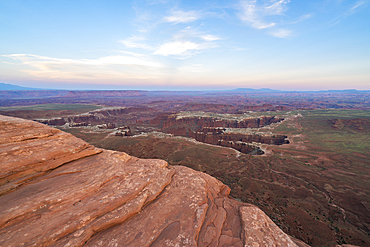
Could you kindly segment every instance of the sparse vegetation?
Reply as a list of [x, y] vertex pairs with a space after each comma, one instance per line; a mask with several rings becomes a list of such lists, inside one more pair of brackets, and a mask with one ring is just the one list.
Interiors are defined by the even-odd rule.
[[[98, 147], [126, 152], [139, 158], [157, 158], [166, 160], [170, 165], [183, 165], [209, 174], [219, 179], [231, 188], [231, 196], [258, 206], [264, 211], [286, 232], [314, 246], [326, 244], [330, 246], [345, 242], [361, 245], [370, 244], [370, 237], [366, 234], [368, 227], [365, 222], [369, 212], [364, 205], [370, 205], [369, 196], [370, 143], [368, 128], [358, 129], [345, 126], [340, 130], [333, 127], [331, 119], [370, 119], [370, 113], [366, 110], [335, 110], [331, 109], [315, 110], [271, 111], [256, 112], [249, 111], [244, 114], [199, 111], [195, 112], [187, 111], [180, 113], [181, 116], [210, 116], [218, 118], [237, 119], [245, 117], [276, 116], [286, 120], [258, 129], [258, 132], [273, 136], [284, 135], [289, 136], [290, 144], [277, 146], [265, 144], [260, 145], [266, 153], [264, 156], [253, 156], [240, 153], [232, 149], [200, 143], [192, 139], [155, 132], [161, 130], [160, 126], [150, 122], [159, 113], [147, 104], [142, 112], [134, 111], [121, 116], [109, 116], [101, 121], [112, 121], [118, 125], [130, 125], [133, 134], [138, 136], [126, 137], [110, 135], [115, 130], [97, 130], [88, 126], [76, 128], [61, 128], [64, 130]], [[68, 112], [81, 113], [99, 108], [101, 106], [72, 104], [68, 105], [49, 104], [38, 106], [0, 108], [5, 114], [33, 118], [55, 117], [64, 115]], [[185, 103], [175, 109], [192, 107]], [[161, 110], [161, 102], [156, 102], [154, 106]], [[222, 104], [223, 109], [237, 109]], [[166, 108], [171, 103], [163, 102]], [[205, 105], [194, 105], [200, 109]], [[179, 124], [178, 128], [187, 127]], [[238, 128], [230, 131], [239, 132]], [[214, 107], [207, 103], [206, 107]], [[198, 126], [189, 126], [194, 129]]]

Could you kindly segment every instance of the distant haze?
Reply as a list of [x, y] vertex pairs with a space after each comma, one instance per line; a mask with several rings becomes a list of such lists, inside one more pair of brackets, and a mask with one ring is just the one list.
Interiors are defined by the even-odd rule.
[[229, 90], [237, 88], [268, 88], [280, 90], [340, 90], [345, 89], [370, 90], [370, 0], [324, 1], [259, 0], [211, 1], [132, 0], [122, 1], [21, 1], [17, 0], [11, 1], [0, 0], [0, 82], [29, 88], [70, 89], [170, 90]]

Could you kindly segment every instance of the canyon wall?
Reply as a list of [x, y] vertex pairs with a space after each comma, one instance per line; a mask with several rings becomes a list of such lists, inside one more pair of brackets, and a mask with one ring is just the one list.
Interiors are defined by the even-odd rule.
[[264, 116], [256, 118], [247, 118], [240, 120], [219, 119], [210, 117], [180, 117], [175, 114], [159, 114], [156, 118], [151, 121], [151, 124], [156, 124], [162, 127], [162, 131], [168, 133], [180, 136], [190, 137], [201, 142], [210, 144], [233, 148], [243, 153], [250, 154], [255, 154], [259, 155], [265, 153], [257, 146], [250, 143], [260, 143], [265, 144], [280, 145], [289, 143], [285, 135], [260, 134], [250, 133], [230, 133], [226, 132], [226, 128], [259, 128], [283, 121], [285, 119], [272, 116]]
[[206, 127], [201, 130], [191, 134], [190, 136], [196, 140], [205, 143], [227, 147], [233, 148], [243, 153], [247, 154], [260, 155], [265, 153], [258, 147], [252, 143], [259, 143], [275, 145], [288, 144], [287, 136], [283, 135], [273, 135], [251, 134], [230, 133], [224, 132], [225, 128], [220, 128]]
[[126, 121], [137, 116], [128, 116], [131, 114], [139, 113], [141, 116], [154, 114], [156, 112], [154, 109], [146, 107], [117, 107], [115, 108], [108, 108], [91, 111], [87, 113], [83, 114], [70, 116], [62, 117], [47, 119], [36, 119], [35, 121], [52, 126], [61, 126], [68, 123], [71, 127], [72, 126], [77, 123], [83, 123], [86, 125], [91, 124], [95, 124], [108, 123], [116, 121]]
[[163, 129], [175, 128], [178, 126], [189, 126], [192, 131], [196, 131], [197, 129], [201, 129], [205, 127], [212, 127], [235, 128], [259, 128], [275, 123], [285, 120], [274, 116], [264, 116], [256, 118], [247, 118], [240, 120], [218, 119], [210, 117], [180, 117], [174, 114], [159, 114], [156, 118], [151, 121], [152, 124], [157, 124], [161, 125]]

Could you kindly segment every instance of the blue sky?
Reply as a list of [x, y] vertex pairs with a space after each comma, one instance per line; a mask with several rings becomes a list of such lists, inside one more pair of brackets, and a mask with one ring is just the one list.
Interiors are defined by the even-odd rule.
[[195, 1], [146, 0], [134, 1], [104, 1], [0, 0], [0, 82], [32, 87], [71, 89], [147, 89], [151, 90], [166, 89], [175, 90], [251, 88], [268, 88], [288, 90], [355, 89], [370, 89], [370, 0], [324, 0], [318, 1], [274, 0]]

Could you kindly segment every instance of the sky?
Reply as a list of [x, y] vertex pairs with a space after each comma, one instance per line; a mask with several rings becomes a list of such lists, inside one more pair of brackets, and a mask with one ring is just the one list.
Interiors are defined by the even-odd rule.
[[0, 0], [0, 82], [22, 86], [55, 89], [197, 90], [213, 90], [241, 88], [268, 88], [284, 90], [370, 89], [370, 0], [225, 0], [221, 1], [139, 0], [100, 1], [90, 0]]

